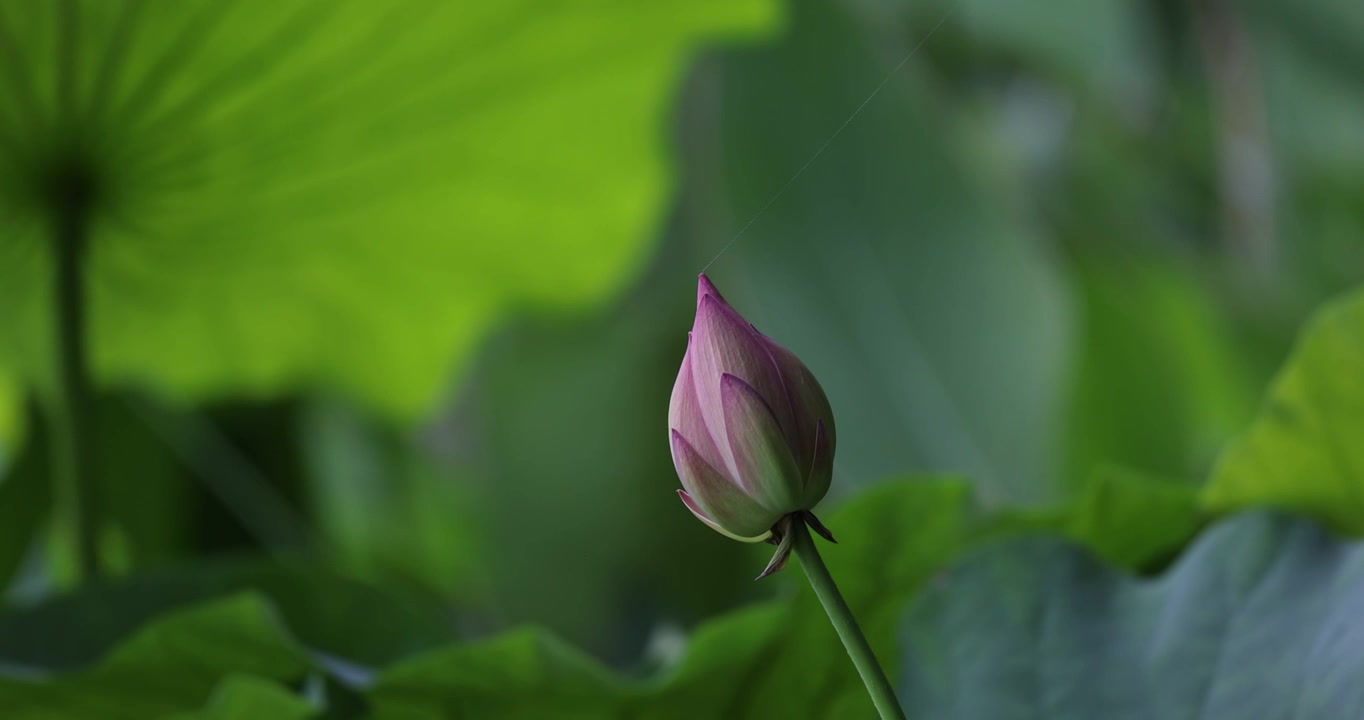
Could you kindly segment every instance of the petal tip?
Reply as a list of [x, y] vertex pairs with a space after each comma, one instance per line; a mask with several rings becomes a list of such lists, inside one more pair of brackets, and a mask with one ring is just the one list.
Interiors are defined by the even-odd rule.
[[713, 525], [714, 521], [700, 506], [685, 489], [678, 488], [676, 491], [683, 504], [699, 519], [709, 525]]
[[698, 309], [705, 297], [712, 297], [722, 303], [725, 302], [723, 297], [705, 273], [698, 274], [697, 303]]
[[742, 378], [732, 373], [725, 372], [721, 374], [720, 381], [722, 392], [731, 393], [751, 393], [756, 396], [761, 397], [753, 386]]

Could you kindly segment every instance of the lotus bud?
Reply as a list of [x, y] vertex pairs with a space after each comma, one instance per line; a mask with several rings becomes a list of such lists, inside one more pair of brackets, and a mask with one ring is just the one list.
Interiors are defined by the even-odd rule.
[[835, 442], [834, 420], [827, 398], [811, 372], [795, 355], [762, 334], [725, 301], [704, 273], [699, 278], [695, 319], [669, 405], [669, 426], [672, 457], [683, 488], [678, 493], [686, 507], [702, 522], [724, 535], [745, 542], [768, 542], [778, 545], [777, 553], [759, 578], [781, 569], [790, 553], [790, 522], [804, 522], [831, 542], [834, 538], [810, 511], [826, 494], [831, 481]]

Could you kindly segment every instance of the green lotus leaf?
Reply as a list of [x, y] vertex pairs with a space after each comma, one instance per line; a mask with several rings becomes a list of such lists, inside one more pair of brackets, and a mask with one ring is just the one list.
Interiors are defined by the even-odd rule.
[[1272, 505], [1314, 515], [1338, 529], [1355, 534], [1364, 532], [1364, 431], [1364, 292], [1356, 292], [1321, 309], [1303, 332], [1295, 350], [1273, 384], [1264, 408], [1249, 429], [1224, 452], [1202, 498], [1213, 511], [1226, 512], [1246, 507]]
[[1227, 520], [1205, 533], [1163, 577], [1137, 580], [1105, 567], [1086, 552], [1056, 540], [1017, 541], [989, 548], [947, 571], [910, 611], [902, 638], [902, 701], [909, 716], [950, 720], [1160, 718], [1236, 719], [1358, 717], [1364, 710], [1364, 685], [1357, 681], [1364, 665], [1364, 545], [1342, 543], [1309, 521], [1260, 513]]
[[770, 0], [603, 4], [453, 3], [436, 0], [272, 2], [265, 0], [158, 2], [92, 0], [46, 3], [3, 0], [0, 10], [0, 362], [14, 364], [27, 383], [51, 383], [50, 242], [54, 220], [78, 193], [87, 212], [91, 371], [104, 384], [150, 384], [180, 399], [270, 395], [301, 386], [337, 387], [396, 417], [410, 417], [428, 407], [499, 313], [518, 305], [582, 306], [618, 289], [642, 259], [669, 185], [664, 128], [676, 80], [698, 42], [753, 34], [773, 25], [777, 8]]

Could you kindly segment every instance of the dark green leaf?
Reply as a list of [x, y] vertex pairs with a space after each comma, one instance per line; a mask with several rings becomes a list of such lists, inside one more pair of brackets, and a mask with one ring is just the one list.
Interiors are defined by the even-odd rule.
[[[708, 621], [692, 634], [685, 654], [675, 668], [644, 684], [613, 681], [581, 655], [540, 634], [516, 635], [479, 646], [451, 648], [400, 664], [381, 675], [372, 693], [379, 707], [413, 714], [468, 713], [472, 717], [601, 717], [615, 712], [643, 718], [859, 717], [874, 712], [861, 683], [823, 611], [794, 564], [784, 573], [795, 594], [784, 600], [761, 604]], [[1196, 498], [1190, 487], [1137, 479], [1134, 474], [1112, 471], [1098, 475], [1079, 506], [1050, 513], [990, 519], [976, 515], [969, 486], [959, 481], [928, 478], [882, 485], [860, 495], [824, 519], [840, 543], [820, 546], [827, 563], [879, 656], [893, 667], [897, 651], [895, 631], [907, 602], [940, 568], [984, 539], [1040, 531], [1069, 532], [1124, 563], [1140, 566], [1171, 552], [1197, 527]], [[750, 574], [734, 573], [731, 582], [743, 582]]]
[[[195, 531], [195, 516], [185, 511], [197, 498], [195, 479], [190, 475], [164, 439], [159, 437], [126, 403], [117, 398], [105, 396], [92, 407], [94, 455], [97, 459], [99, 504], [104, 522], [105, 556], [108, 568], [116, 572], [161, 565], [184, 557]], [[51, 452], [47, 446], [33, 448], [38, 452]]]
[[63, 677], [27, 680], [0, 680], [0, 703], [7, 719], [20, 720], [60, 717], [142, 720], [197, 708], [210, 701], [210, 696], [227, 675], [247, 675], [284, 683], [298, 681], [314, 666], [310, 656], [288, 637], [270, 606], [258, 596], [248, 594], [177, 612], [147, 625], [90, 671]]
[[452, 620], [439, 603], [401, 589], [363, 584], [311, 562], [278, 563], [244, 559], [199, 562], [196, 566], [139, 573], [128, 578], [89, 584], [73, 595], [61, 597], [32, 608], [0, 612], [0, 663], [50, 670], [72, 670], [90, 664], [142, 624], [173, 610], [234, 592], [255, 591], [270, 599], [293, 632], [308, 646], [359, 664], [378, 665], [456, 638]]
[[302, 413], [301, 434], [306, 461], [312, 512], [324, 542], [346, 566], [373, 578], [410, 578], [451, 597], [458, 596], [465, 608], [486, 601], [486, 574], [495, 566], [499, 547], [486, 538], [487, 521], [474, 501], [477, 492], [463, 470], [442, 467], [410, 434], [370, 419], [352, 407], [338, 402], [313, 402]]
[[[539, 629], [523, 629], [480, 642], [431, 649], [381, 671], [366, 695], [378, 717], [591, 718], [622, 714], [644, 718], [848, 717], [872, 712], [861, 683], [819, 604], [794, 565], [782, 576], [792, 595], [710, 620], [693, 633], [679, 662], [652, 679], [643, 682], [614, 675], [592, 658]], [[1139, 565], [1143, 553], [1168, 552], [1177, 523], [1158, 533], [1133, 521], [1140, 513], [1156, 511], [1184, 517], [1191, 502], [1186, 495], [1143, 497], [1142, 486], [1116, 475], [1072, 516], [1062, 512], [1005, 524], [976, 516], [969, 487], [961, 481], [927, 478], [878, 486], [824, 519], [841, 541], [821, 547], [826, 561], [879, 655], [889, 663], [895, 658], [895, 627], [907, 601], [935, 572], [982, 539], [1042, 529], [1066, 529], [1083, 537], [1102, 526], [1130, 541], [1105, 540], [1110, 553]], [[237, 587], [260, 587], [279, 600], [280, 615], [308, 646], [352, 659], [392, 660], [440, 637], [440, 627], [381, 593], [361, 591], [322, 574], [280, 569], [273, 574], [243, 568], [236, 576], [221, 569], [193, 584], [186, 573], [166, 577], [160, 586], [145, 577], [0, 620], [0, 640], [20, 651], [7, 656], [9, 668], [69, 667], [88, 659], [155, 609]], [[116, 708], [187, 710], [202, 706], [211, 687], [228, 675], [254, 675], [273, 682], [299, 682], [306, 665], [289, 665], [296, 673], [281, 672], [261, 658], [304, 657], [259, 599], [241, 598], [186, 611], [178, 610], [138, 632], [92, 670], [42, 683], [10, 681], [0, 687], [0, 701], [10, 699], [27, 713], [68, 709]], [[239, 633], [250, 647], [227, 646], [209, 662], [191, 663], [189, 689], [161, 687], [154, 678], [166, 648], [192, 654], [209, 652], [197, 643]], [[253, 686], [233, 702], [283, 702], [278, 694]], [[753, 569], [724, 572], [723, 582], [747, 583], [761, 563], [757, 557]], [[84, 638], [73, 646], [52, 645], [50, 638]], [[367, 674], [333, 668], [363, 685]], [[140, 676], [124, 685], [110, 684], [125, 673]]]
[[31, 447], [23, 453], [9, 467], [0, 466], [0, 589], [7, 587], [33, 548], [36, 539], [46, 524], [52, 499], [52, 489], [49, 479], [47, 454], [42, 447]]
[[[678, 664], [651, 684], [649, 699], [639, 704], [648, 711], [640, 713], [643, 717], [681, 720], [694, 717], [737, 718], [749, 707], [748, 688], [768, 672], [768, 666], [782, 649], [782, 636], [794, 621], [790, 604], [769, 601], [708, 620], [693, 631], [688, 638], [685, 653]], [[796, 571], [794, 563], [788, 569]]]
[[377, 715], [485, 718], [609, 718], [622, 704], [625, 692], [620, 682], [588, 656], [543, 632], [529, 629], [509, 633], [488, 641], [441, 650], [403, 664], [385, 673], [371, 694]]
[[[823, 612], [793, 563], [785, 575], [797, 594], [789, 600], [756, 606], [709, 622], [693, 634], [688, 651], [677, 667], [652, 682], [627, 684], [606, 675], [598, 665], [540, 633], [518, 633], [479, 645], [442, 650], [398, 665], [381, 675], [372, 693], [378, 707], [412, 713], [466, 713], [479, 718], [560, 717], [599, 717], [628, 712], [632, 717], [663, 718], [719, 717], [742, 718], [837, 716], [845, 710], [870, 712], [864, 689]], [[824, 547], [825, 558], [849, 602], [884, 657], [893, 655], [893, 627], [904, 603], [932, 572], [960, 552], [975, 535], [968, 486], [955, 481], [925, 479], [877, 487], [825, 519], [841, 543]], [[748, 582], [757, 571], [734, 572], [727, 582]]]
[[225, 677], [219, 682], [202, 709], [170, 715], [166, 720], [301, 720], [316, 716], [316, 709], [297, 695], [275, 683], [253, 676], [232, 674]]
[[[747, 583], [697, 583], [696, 576], [730, 572], [743, 576], [747, 552], [719, 534], [703, 531], [672, 490], [680, 486], [670, 460], [663, 415], [680, 360], [694, 278], [681, 278], [682, 312], [670, 312], [670, 303], [631, 304], [619, 311], [594, 317], [520, 322], [491, 344], [465, 414], [450, 418], [458, 429], [454, 441], [471, 450], [442, 477], [428, 479], [422, 500], [433, 505], [461, 490], [479, 502], [482, 513], [470, 519], [484, 531], [480, 543], [495, 595], [497, 612], [547, 626], [573, 642], [611, 660], [637, 655], [641, 637], [660, 616], [690, 621], [770, 590]], [[432, 514], [424, 519], [434, 536], [442, 519]], [[658, 300], [656, 291], [642, 291], [636, 297]], [[454, 476], [467, 487], [445, 489]], [[676, 324], [658, 322], [660, 312]]]
[[[935, 573], [979, 537], [970, 491], [964, 482], [925, 479], [917, 483], [890, 484], [872, 489], [851, 501], [843, 511], [823, 520], [839, 540], [837, 545], [822, 544], [819, 550], [879, 658], [889, 661], [896, 655], [895, 628], [907, 600]], [[869, 716], [874, 712], [861, 681], [814, 594], [794, 566], [789, 581], [798, 586], [786, 621], [769, 642], [759, 664], [748, 668], [745, 682], [735, 687], [731, 717], [828, 717]]]

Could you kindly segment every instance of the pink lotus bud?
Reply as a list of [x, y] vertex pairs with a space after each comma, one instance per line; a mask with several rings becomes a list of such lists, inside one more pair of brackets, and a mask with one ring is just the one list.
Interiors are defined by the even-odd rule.
[[[685, 505], [703, 522], [724, 535], [744, 542], [785, 541], [785, 524], [793, 514], [832, 541], [828, 533], [808, 511], [824, 497], [830, 485], [835, 445], [834, 421], [826, 396], [808, 368], [794, 355], [760, 333], [723, 299], [704, 273], [699, 278], [696, 317], [670, 403], [669, 421], [672, 456], [684, 489], [678, 491]], [[787, 542], [764, 575], [780, 568], [789, 549]]]

